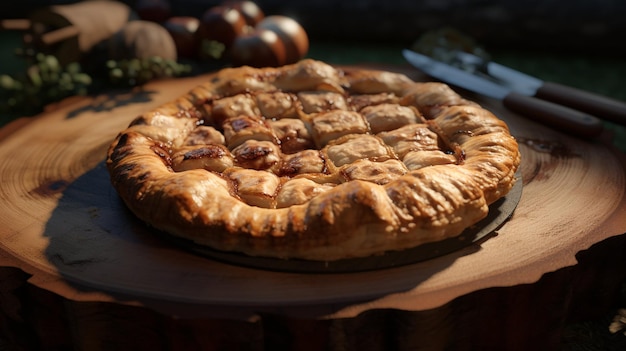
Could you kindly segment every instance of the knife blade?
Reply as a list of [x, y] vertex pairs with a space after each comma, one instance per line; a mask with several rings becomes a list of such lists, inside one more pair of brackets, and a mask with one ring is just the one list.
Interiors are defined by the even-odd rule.
[[491, 80], [475, 75], [470, 72], [460, 69], [410, 50], [404, 49], [402, 53], [406, 60], [414, 66], [430, 76], [445, 82], [501, 101], [506, 108], [514, 112], [518, 113], [559, 130], [567, 132], [582, 137], [594, 137], [600, 135], [603, 130], [603, 125], [601, 120], [594, 116], [562, 105], [517, 92], [510, 88]]

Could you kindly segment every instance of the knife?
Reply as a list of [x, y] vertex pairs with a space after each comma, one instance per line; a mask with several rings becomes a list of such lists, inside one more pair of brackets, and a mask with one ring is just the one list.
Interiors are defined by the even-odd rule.
[[481, 70], [491, 78], [495, 79], [503, 84], [508, 85], [514, 90], [562, 105], [566, 106], [595, 115], [599, 118], [619, 124], [626, 125], [626, 103], [603, 96], [557, 83], [545, 81], [492, 61], [487, 61], [480, 57], [470, 53], [459, 51], [455, 51], [454, 56], [463, 64], [472, 66]]
[[482, 77], [479, 73], [479, 68], [472, 73], [410, 50], [403, 50], [403, 55], [407, 61], [427, 74], [444, 82], [500, 100], [506, 108], [560, 130], [583, 137], [596, 137], [603, 131], [603, 124], [601, 120], [587, 112], [600, 113], [604, 116], [610, 115], [611, 120], [626, 121], [626, 104], [600, 96], [554, 83], [548, 83], [501, 65], [491, 62], [485, 63], [486, 74]]

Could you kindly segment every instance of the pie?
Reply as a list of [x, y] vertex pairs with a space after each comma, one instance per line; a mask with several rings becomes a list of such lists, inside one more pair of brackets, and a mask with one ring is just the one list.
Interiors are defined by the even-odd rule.
[[520, 160], [519, 146], [504, 122], [478, 104], [461, 97], [445, 84], [434, 82], [415, 82], [402, 74], [378, 70], [339, 68], [320, 61], [306, 59], [294, 64], [275, 68], [225, 68], [208, 76], [206, 81], [177, 99], [138, 116], [112, 142], [107, 155], [107, 164], [112, 184], [128, 208], [140, 219], [159, 231], [188, 240], [200, 247], [252, 256], [319, 261], [329, 261], [369, 256], [407, 249], [457, 236], [486, 216], [490, 205], [507, 194], [514, 185]]

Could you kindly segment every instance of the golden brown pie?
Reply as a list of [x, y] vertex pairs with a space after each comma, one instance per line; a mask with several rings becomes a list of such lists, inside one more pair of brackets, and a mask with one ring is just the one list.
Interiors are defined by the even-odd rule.
[[516, 180], [515, 173], [520, 163], [518, 146], [505, 123], [477, 104], [462, 98], [445, 84], [432, 82], [418, 83], [400, 74], [376, 70], [342, 69], [314, 60], [304, 60], [295, 64], [276, 68], [227, 68], [209, 76], [206, 82], [177, 99], [139, 116], [116, 137], [108, 152], [107, 164], [113, 185], [129, 209], [139, 218], [155, 228], [204, 247], [256, 256], [327, 261], [380, 254], [387, 251], [406, 249], [456, 236], [486, 216], [491, 203], [507, 194]]

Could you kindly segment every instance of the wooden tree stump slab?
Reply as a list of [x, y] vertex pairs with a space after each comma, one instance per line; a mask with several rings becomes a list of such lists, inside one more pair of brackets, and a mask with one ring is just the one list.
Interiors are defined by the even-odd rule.
[[[104, 161], [109, 142], [139, 113], [174, 99], [208, 77], [200, 77], [154, 82], [139, 90], [71, 100], [29, 121], [7, 126], [0, 131], [0, 196], [2, 203], [0, 218], [0, 307], [4, 333], [15, 344], [77, 345], [86, 349], [105, 339], [109, 344], [158, 349], [174, 345], [183, 349], [206, 348], [226, 345], [246, 349], [316, 348], [321, 345], [363, 350], [383, 350], [392, 342], [397, 349], [441, 349], [441, 345], [465, 345], [462, 349], [508, 343], [516, 347], [527, 346], [532, 341], [547, 345], [558, 341], [562, 325], [576, 312], [587, 312], [581, 302], [602, 295], [602, 301], [594, 301], [600, 311], [611, 303], [626, 271], [612, 268], [626, 263], [624, 236], [626, 232], [626, 175], [624, 157], [599, 140], [587, 141], [563, 135], [504, 110], [499, 102], [460, 92], [490, 109], [507, 122], [521, 145], [523, 192], [513, 216], [492, 237], [443, 256], [410, 265], [357, 273], [305, 274], [268, 271], [219, 262], [181, 249], [156, 236], [126, 210], [109, 183]], [[412, 78], [425, 81], [425, 77], [406, 69]], [[512, 331], [512, 320], [519, 326]], [[119, 333], [128, 328], [132, 334]]]

